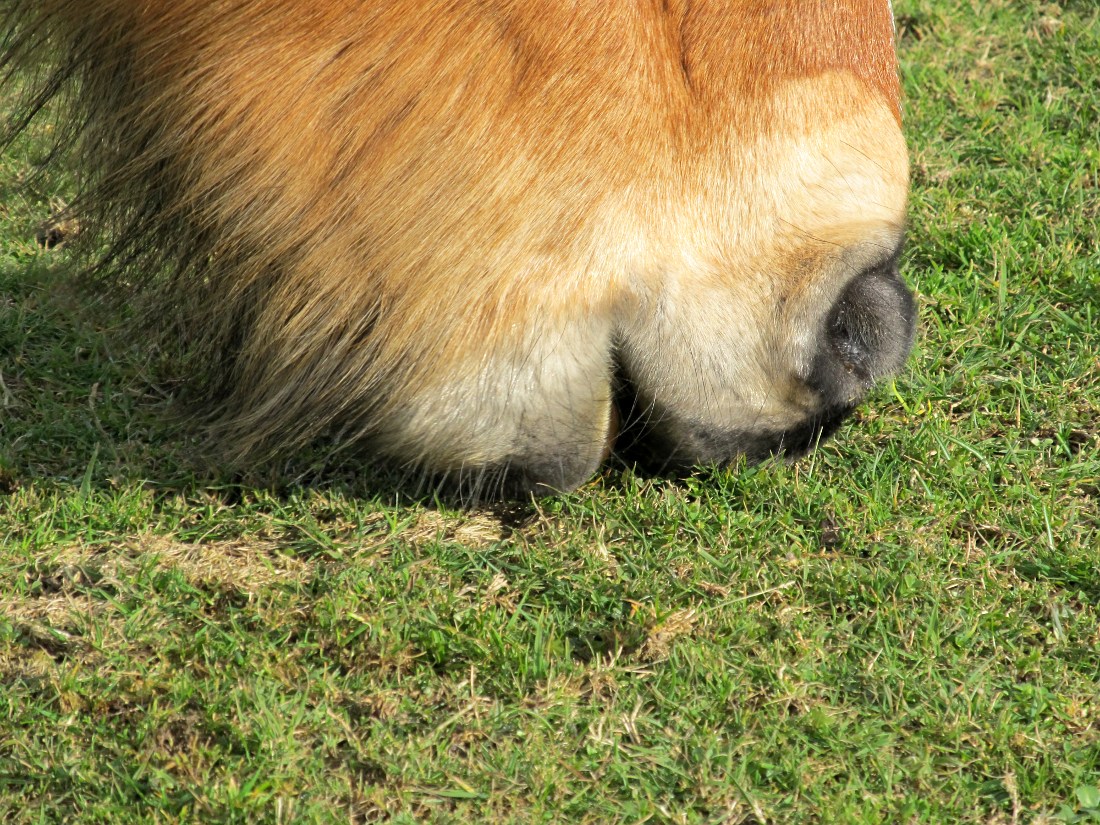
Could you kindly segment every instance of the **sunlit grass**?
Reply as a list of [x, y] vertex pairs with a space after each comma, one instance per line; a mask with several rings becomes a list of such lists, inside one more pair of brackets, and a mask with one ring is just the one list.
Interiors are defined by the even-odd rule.
[[575, 494], [508, 511], [460, 512], [392, 497], [366, 473], [338, 472], [315, 485], [243, 485], [195, 464], [187, 434], [171, 425], [154, 352], [109, 332], [117, 319], [88, 308], [64, 251], [39, 250], [34, 229], [49, 213], [48, 197], [15, 186], [36, 157], [24, 144], [0, 160], [0, 689], [0, 820], [13, 822], [250, 821], [1011, 823], [1100, 821], [1100, 199], [1100, 11], [1091, 3], [897, 1], [914, 179], [906, 274], [921, 296], [921, 341], [906, 373], [874, 397], [836, 439], [799, 464], [707, 471], [679, 484], [612, 469]]

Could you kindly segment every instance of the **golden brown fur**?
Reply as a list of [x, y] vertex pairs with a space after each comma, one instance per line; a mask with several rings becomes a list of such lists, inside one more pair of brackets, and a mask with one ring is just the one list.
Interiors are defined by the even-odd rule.
[[[886, 0], [836, 0], [828, 3], [661, 0], [390, 0], [0, 0], [9, 65], [35, 62], [43, 80], [27, 109], [63, 89], [87, 185], [79, 208], [113, 245], [111, 271], [144, 294], [161, 322], [210, 368], [217, 432], [236, 458], [291, 450], [324, 434], [442, 476], [519, 468], [519, 488], [572, 486], [592, 471], [606, 450], [616, 372], [625, 373], [641, 407], [671, 421], [732, 431], [784, 431], [817, 414], [821, 404], [804, 385], [827, 311], [856, 273], [895, 249], [901, 236], [907, 179], [890, 16]], [[687, 461], [714, 457], [673, 441], [668, 453]], [[870, 373], [896, 369], [896, 352]]]

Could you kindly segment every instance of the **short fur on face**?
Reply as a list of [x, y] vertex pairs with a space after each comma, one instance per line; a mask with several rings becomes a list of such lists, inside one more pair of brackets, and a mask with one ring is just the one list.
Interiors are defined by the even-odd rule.
[[437, 476], [540, 492], [578, 485], [598, 467], [614, 437], [613, 405], [626, 386], [658, 448], [675, 465], [782, 449], [784, 440], [857, 401], [875, 379], [900, 367], [912, 341], [912, 306], [895, 275], [907, 194], [907, 155], [901, 132], [892, 21], [886, 0], [833, 0], [823, 3], [693, 0], [606, 0], [590, 6], [570, 0], [221, 0], [0, 0], [8, 87], [31, 75], [23, 111], [29, 117], [58, 91], [67, 91], [65, 122], [77, 148], [86, 186], [77, 207], [110, 245], [107, 270], [203, 365], [213, 430], [234, 460], [294, 450], [322, 436]]

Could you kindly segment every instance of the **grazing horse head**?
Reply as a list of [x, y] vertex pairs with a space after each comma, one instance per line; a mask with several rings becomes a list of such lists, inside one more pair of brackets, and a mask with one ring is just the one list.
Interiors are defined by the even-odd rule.
[[889, 0], [600, 0], [391, 0], [96, 0], [0, 0], [9, 65], [42, 64], [27, 113], [58, 90], [71, 89], [66, 105], [87, 182], [79, 204], [106, 236], [119, 278], [199, 361], [217, 432], [236, 458], [289, 451], [322, 436], [486, 493], [567, 490], [585, 481], [613, 448], [620, 427], [662, 465], [677, 467], [803, 451], [831, 432], [877, 380], [900, 369], [912, 344], [915, 304], [897, 272], [909, 182]]

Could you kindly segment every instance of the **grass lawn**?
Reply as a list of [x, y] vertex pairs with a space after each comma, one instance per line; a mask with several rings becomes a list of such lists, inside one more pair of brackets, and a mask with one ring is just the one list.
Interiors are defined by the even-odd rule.
[[1100, 11], [1095, 0], [1042, 4], [1020, 0], [896, 0], [914, 186], [905, 274], [920, 295], [921, 339], [904, 375], [878, 392], [838, 437], [803, 462], [704, 471], [680, 484], [612, 469], [576, 493], [507, 511], [462, 512], [396, 497], [368, 475], [335, 471], [313, 484], [236, 482], [194, 466], [190, 438], [171, 427], [156, 353], [107, 333], [119, 320], [82, 297], [65, 251], [38, 249], [33, 230], [49, 212], [48, 192], [16, 188], [36, 153], [17, 145], [0, 164], [0, 822], [82, 822], [1051, 823], [1100, 822]]

